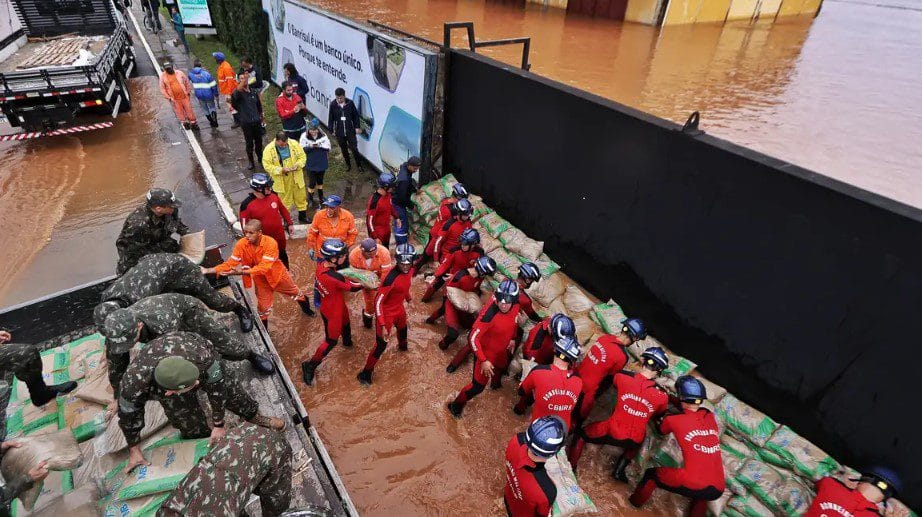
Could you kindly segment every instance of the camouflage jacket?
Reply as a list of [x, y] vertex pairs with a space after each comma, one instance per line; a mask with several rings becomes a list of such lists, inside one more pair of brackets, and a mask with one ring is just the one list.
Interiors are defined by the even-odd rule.
[[9, 515], [11, 502], [23, 492], [31, 488], [34, 483], [28, 475], [23, 475], [5, 483], [0, 480], [0, 516]]
[[120, 276], [133, 267], [141, 257], [152, 253], [169, 252], [177, 252], [180, 244], [171, 236], [175, 233], [183, 235], [189, 232], [189, 228], [180, 220], [178, 209], [171, 215], [158, 216], [152, 212], [148, 206], [144, 204], [131, 213], [126, 220], [119, 236], [116, 241], [119, 258], [117, 266], [117, 272]]
[[144, 298], [155, 295], [176, 290], [178, 280], [191, 272], [200, 275], [200, 268], [184, 257], [175, 253], [155, 253], [147, 255], [140, 259], [134, 267], [118, 278], [103, 292], [101, 301], [118, 301], [125, 307], [133, 304]]
[[140, 442], [140, 434], [144, 426], [144, 410], [147, 399], [164, 399], [166, 390], [157, 385], [154, 379], [154, 370], [161, 360], [174, 355], [182, 357], [196, 365], [200, 372], [199, 385], [196, 389], [204, 389], [209, 399], [214, 422], [223, 422], [225, 410], [224, 390], [222, 386], [223, 374], [223, 366], [208, 341], [196, 334], [185, 332], [172, 332], [153, 340], [143, 347], [128, 367], [121, 381], [118, 399], [119, 424], [130, 447]]

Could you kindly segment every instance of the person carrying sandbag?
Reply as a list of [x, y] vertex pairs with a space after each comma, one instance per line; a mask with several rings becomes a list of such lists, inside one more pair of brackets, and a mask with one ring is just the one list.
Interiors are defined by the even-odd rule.
[[[435, 293], [445, 286], [446, 281], [459, 271], [473, 266], [477, 259], [485, 255], [483, 248], [479, 246], [480, 240], [480, 233], [471, 227], [463, 231], [459, 239], [459, 245], [448, 250], [448, 254], [437, 267], [432, 281], [427, 288], [421, 300], [425, 303], [430, 302]], [[416, 265], [417, 270], [424, 263], [424, 259], [420, 258]]]
[[603, 445], [612, 445], [620, 448], [624, 451], [614, 466], [611, 477], [627, 484], [626, 468], [639, 451], [645, 438], [648, 422], [662, 415], [668, 408], [669, 398], [667, 393], [653, 381], [668, 365], [668, 357], [661, 347], [649, 347], [643, 353], [641, 359], [641, 368], [638, 372], [620, 371], [614, 375], [613, 383], [617, 391], [617, 398], [612, 414], [608, 419], [590, 424], [585, 427], [576, 429], [574, 439], [568, 451], [568, 458], [575, 472], [586, 442]]
[[461, 199], [468, 199], [469, 193], [465, 186], [460, 183], [456, 183], [452, 188], [452, 195], [444, 198], [440, 202], [436, 216], [429, 231], [429, 239], [423, 254], [421, 254], [416, 266], [417, 273], [424, 264], [431, 260], [438, 262], [434, 251], [437, 238], [443, 226], [454, 214], [453, 210], [456, 202]]
[[[48, 461], [44, 460], [39, 462], [26, 473], [18, 476], [14, 478], [5, 480], [4, 484], [0, 484], [0, 515], [9, 515], [11, 505], [13, 500], [32, 488], [37, 483], [41, 483], [49, 474]], [[0, 442], [0, 461], [9, 449], [22, 447], [22, 443], [17, 441], [12, 440], [8, 441]]]
[[440, 262], [448, 255], [449, 251], [459, 245], [461, 234], [467, 229], [472, 227], [473, 204], [467, 199], [460, 199], [454, 205], [452, 217], [445, 222], [440, 229], [437, 236], [433, 251], [435, 259]]
[[[497, 269], [495, 261], [491, 257], [484, 256], [477, 259], [472, 267], [458, 271], [447, 283], [448, 288], [457, 288], [465, 292], [481, 294], [480, 287], [485, 277], [495, 275]], [[454, 305], [446, 295], [438, 309], [424, 321], [432, 326], [440, 318], [444, 315], [446, 324], [446, 333], [438, 345], [441, 350], [447, 350], [449, 346], [455, 342], [460, 334], [462, 324], [470, 321], [470, 317], [464, 316], [466, 313]]]
[[533, 405], [531, 420], [550, 415], [556, 415], [564, 421], [567, 430], [571, 430], [571, 420], [581, 393], [582, 381], [573, 370], [573, 366], [580, 357], [580, 347], [576, 339], [569, 337], [555, 343], [555, 355], [551, 365], [539, 365], [531, 370], [518, 387], [519, 400], [512, 409], [517, 415], [524, 415], [528, 406]]
[[565, 424], [559, 417], [551, 415], [539, 418], [532, 422], [526, 430], [513, 436], [508, 443], [505, 454], [505, 466], [506, 482], [504, 490], [504, 504], [509, 517], [524, 517], [549, 516], [557, 495], [557, 488], [545, 469], [545, 462], [556, 455], [563, 445], [567, 434]]
[[859, 479], [853, 480], [858, 482], [854, 488], [850, 488], [841, 481], [833, 477], [825, 477], [816, 482], [815, 486], [817, 495], [803, 517], [822, 517], [829, 514], [829, 508], [835, 508], [837, 513], [841, 515], [851, 515], [857, 517], [867, 517], [880, 515], [879, 505], [890, 498], [898, 496], [902, 492], [903, 484], [896, 472], [884, 467], [871, 467], [864, 471]]
[[629, 318], [622, 321], [621, 331], [617, 334], [600, 336], [597, 341], [589, 350], [585, 359], [578, 365], [577, 372], [583, 380], [583, 397], [578, 418], [581, 423], [588, 416], [592, 409], [596, 398], [610, 386], [613, 376], [622, 370], [629, 360], [625, 348], [637, 341], [645, 339], [647, 335], [646, 326], [642, 320], [635, 318]]
[[[386, 272], [393, 267], [391, 255], [387, 247], [374, 239], [370, 237], [361, 241], [360, 245], [354, 248], [349, 255], [349, 267], [373, 272], [379, 279], [383, 279]], [[362, 291], [364, 303], [362, 315], [364, 327], [371, 329], [375, 311], [374, 305], [378, 290], [365, 287]]]
[[567, 337], [574, 338], [576, 334], [576, 327], [571, 318], [561, 313], [557, 313], [536, 324], [530, 331], [523, 348], [523, 358], [534, 361], [540, 365], [546, 365], [552, 363], [554, 351], [554, 344], [558, 341]]

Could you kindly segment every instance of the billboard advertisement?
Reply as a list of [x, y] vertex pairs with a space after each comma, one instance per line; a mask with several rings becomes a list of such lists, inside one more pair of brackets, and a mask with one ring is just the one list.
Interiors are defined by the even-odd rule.
[[305, 103], [309, 111], [325, 125], [336, 88], [342, 87], [359, 111], [361, 131], [357, 138], [359, 152], [378, 169], [394, 171], [411, 155], [421, 155], [427, 119], [427, 99], [431, 99], [432, 81], [427, 80], [427, 62], [434, 62], [434, 54], [300, 3], [283, 0], [263, 0], [263, 7], [269, 13], [270, 23], [269, 55], [273, 82], [280, 83], [284, 80], [283, 65], [292, 62], [308, 83], [309, 93]]
[[176, 0], [180, 14], [188, 34], [215, 34], [209, 6], [207, 0]]

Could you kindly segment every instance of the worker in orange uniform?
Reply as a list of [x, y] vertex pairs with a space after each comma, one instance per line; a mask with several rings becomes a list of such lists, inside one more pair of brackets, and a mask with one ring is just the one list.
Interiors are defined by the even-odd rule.
[[[378, 243], [372, 238], [366, 238], [349, 253], [349, 264], [351, 268], [372, 271], [382, 280], [389, 269], [393, 268], [392, 259], [388, 248]], [[364, 307], [362, 315], [364, 328], [371, 328], [375, 310], [374, 305], [377, 289], [363, 288]]]
[[[226, 59], [225, 55], [219, 51], [212, 54], [218, 65], [216, 73], [219, 93], [223, 96], [230, 107], [229, 102], [230, 97], [237, 87], [236, 75], [232, 66]], [[234, 120], [233, 129], [240, 127], [236, 115], [233, 109], [229, 108], [234, 116]]]
[[191, 82], [185, 73], [179, 70], [176, 70], [171, 62], [168, 61], [163, 63], [164, 72], [160, 76], [159, 84], [162, 95], [167, 99], [171, 101], [174, 111], [185, 129], [189, 129], [198, 130], [197, 120], [192, 108], [190, 100], [194, 90]]
[[313, 218], [307, 237], [307, 246], [311, 259], [316, 261], [319, 257], [321, 246], [328, 239], [340, 239], [349, 247], [354, 245], [358, 233], [355, 223], [355, 219], [352, 213], [341, 207], [342, 199], [339, 195], [330, 195], [323, 202], [324, 209], [317, 211]]
[[262, 233], [262, 223], [257, 219], [250, 219], [244, 227], [244, 237], [237, 242], [230, 258], [223, 263], [211, 268], [202, 268], [203, 274], [218, 274], [223, 276], [243, 275], [245, 287], [255, 286], [259, 317], [268, 330], [268, 317], [272, 310], [273, 294], [277, 292], [291, 297], [297, 301], [304, 313], [314, 316], [308, 300], [292, 279], [289, 272], [280, 261], [277, 241]]

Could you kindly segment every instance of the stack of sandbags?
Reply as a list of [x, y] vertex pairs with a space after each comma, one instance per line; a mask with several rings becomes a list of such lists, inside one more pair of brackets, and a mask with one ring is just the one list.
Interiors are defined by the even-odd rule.
[[589, 343], [592, 338], [600, 333], [601, 329], [593, 320], [590, 316], [590, 312], [593, 308], [595, 304], [576, 284], [569, 284], [560, 298], [564, 307], [564, 312], [573, 320], [576, 327], [576, 333], [578, 341], [582, 345]]
[[552, 507], [551, 517], [567, 517], [581, 514], [596, 513], [598, 510], [587, 494], [581, 489], [566, 455], [565, 449], [561, 449], [557, 455], [548, 459], [544, 466], [549, 477], [555, 485], [557, 494]]
[[[95, 440], [95, 447], [99, 454], [106, 454], [118, 452], [127, 448], [127, 442], [123, 433], [119, 425], [119, 420], [116, 415], [107, 421], [103, 430]], [[168, 424], [168, 420], [162, 407], [158, 401], [152, 401], [148, 400], [145, 406], [145, 424], [141, 433], [141, 439], [144, 439], [152, 435]]]
[[530, 238], [522, 231], [515, 227], [511, 227], [499, 236], [499, 240], [505, 249], [517, 255], [526, 261], [535, 261], [540, 257], [543, 252], [544, 243]]
[[803, 515], [815, 496], [813, 490], [809, 487], [797, 476], [782, 473], [770, 466], [757, 460], [750, 460], [745, 462], [736, 473], [734, 477], [735, 481], [746, 487], [750, 496], [754, 496], [775, 515]]
[[758, 451], [761, 459], [777, 467], [793, 471], [808, 480], [814, 482], [839, 470], [840, 466], [838, 462], [818, 447], [795, 433], [786, 426], [780, 426], [772, 435], [763, 448]]
[[556, 273], [541, 279], [530, 286], [526, 291], [538, 307], [545, 309], [546, 315], [550, 315], [546, 309], [556, 300], [563, 295], [566, 289], [566, 284], [563, 274]]

